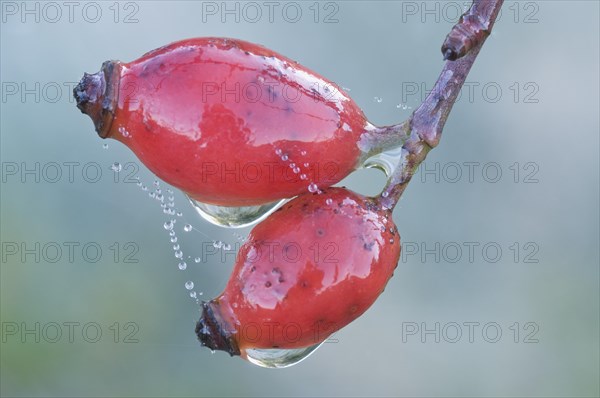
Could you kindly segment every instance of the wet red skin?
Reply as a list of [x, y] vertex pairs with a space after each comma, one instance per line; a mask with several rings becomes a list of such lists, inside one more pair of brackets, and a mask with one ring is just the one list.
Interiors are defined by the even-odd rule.
[[246, 243], [240, 249], [232, 275], [223, 293], [211, 302], [223, 322], [222, 329], [231, 331], [243, 357], [245, 349], [258, 348], [276, 348], [287, 349], [311, 346], [320, 342], [364, 313], [383, 291], [398, 262], [401, 248], [399, 235], [388, 210], [381, 210], [373, 200], [343, 188], [330, 188], [322, 194], [306, 194], [295, 198], [253, 229]]
[[[197, 38], [177, 42], [153, 51], [122, 67], [117, 108], [109, 135], [127, 145], [149, 169], [165, 181], [181, 189], [199, 201], [224, 206], [238, 206], [262, 204], [297, 195], [305, 191], [311, 181], [324, 188], [339, 181], [355, 169], [360, 153], [357, 142], [361, 134], [370, 126], [361, 110], [339, 87], [297, 63], [261, 46], [238, 40], [214, 38]], [[294, 162], [302, 170], [297, 175], [289, 165]], [[275, 149], [279, 149], [290, 159], [284, 162]], [[299, 174], [306, 174], [308, 178], [302, 181]]]

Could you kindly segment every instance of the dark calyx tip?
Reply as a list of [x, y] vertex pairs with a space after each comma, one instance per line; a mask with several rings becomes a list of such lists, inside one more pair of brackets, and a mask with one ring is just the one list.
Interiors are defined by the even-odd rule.
[[83, 113], [90, 115], [94, 112], [94, 106], [99, 103], [98, 99], [104, 95], [104, 84], [105, 84], [103, 72], [97, 72], [99, 73], [93, 74], [85, 73], [81, 80], [73, 90], [73, 94], [78, 108]]
[[117, 103], [120, 74], [119, 62], [115, 61], [106, 61], [99, 72], [94, 74], [85, 73], [82, 79], [73, 90], [73, 94], [78, 108], [83, 113], [88, 115], [92, 120], [99, 135], [104, 138], [108, 135], [112, 122]]
[[240, 352], [236, 342], [229, 331], [225, 330], [223, 322], [218, 312], [218, 304], [212, 301], [210, 302], [203, 302], [202, 306], [203, 308], [202, 314], [199, 321], [197, 322], [195, 330], [197, 336], [202, 345], [214, 350], [219, 350], [227, 352], [232, 356], [236, 355], [240, 356]]

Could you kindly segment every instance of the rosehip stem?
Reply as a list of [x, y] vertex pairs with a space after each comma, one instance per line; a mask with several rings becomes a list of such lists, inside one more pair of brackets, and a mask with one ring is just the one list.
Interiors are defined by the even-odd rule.
[[447, 37], [442, 48], [443, 56], [447, 60], [433, 89], [424, 101], [413, 113], [406, 123], [409, 127], [408, 131], [409, 137], [402, 147], [401, 161], [390, 177], [380, 197], [381, 204], [390, 209], [394, 208], [419, 165], [425, 158], [430, 150], [439, 144], [443, 128], [468, 74], [480, 50], [490, 33], [504, 0], [474, 0], [470, 8], [453, 28]]

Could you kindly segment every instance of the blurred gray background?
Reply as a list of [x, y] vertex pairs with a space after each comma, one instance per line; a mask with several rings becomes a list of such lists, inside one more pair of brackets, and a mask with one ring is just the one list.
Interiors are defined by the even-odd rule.
[[[177, 217], [176, 232], [189, 268], [180, 272], [164, 222], [171, 218], [133, 182], [136, 175], [151, 188], [155, 177], [122, 144], [97, 138], [90, 120], [75, 108], [70, 92], [84, 72], [96, 72], [105, 59], [134, 60], [144, 52], [176, 40], [198, 36], [229, 36], [260, 43], [298, 61], [346, 88], [374, 124], [391, 124], [406, 119], [432, 85], [442, 67], [440, 45], [466, 2], [425, 2], [397, 1], [275, 2], [272, 17], [265, 3], [180, 1], [86, 2], [2, 2], [1, 36], [1, 242], [1, 396], [597, 396], [599, 392], [599, 100], [599, 4], [592, 1], [509, 2], [468, 78], [469, 85], [455, 107], [439, 144], [414, 179], [394, 215], [404, 242], [404, 253], [394, 277], [373, 307], [302, 363], [285, 370], [265, 369], [200, 347], [193, 330], [200, 309], [183, 285], [190, 279], [203, 300], [219, 294], [228, 278], [235, 251], [206, 255], [214, 239], [234, 245], [250, 230], [223, 230], [200, 219], [178, 191], [174, 203], [184, 216]], [[384, 177], [375, 170], [361, 170], [343, 182], [357, 191], [374, 194], [383, 186]], [[124, 165], [121, 174], [110, 171], [113, 161]], [[183, 233], [183, 224], [190, 223], [196, 230]]]

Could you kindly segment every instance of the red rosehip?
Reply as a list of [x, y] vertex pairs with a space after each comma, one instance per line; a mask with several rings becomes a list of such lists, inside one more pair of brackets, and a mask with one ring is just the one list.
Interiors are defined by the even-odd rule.
[[328, 188], [321, 194], [304, 194], [292, 200], [253, 228], [246, 242], [239, 251], [234, 269], [223, 293], [218, 297], [203, 304], [203, 312], [195, 330], [201, 343], [214, 350], [223, 350], [233, 355], [247, 356], [252, 349], [296, 349], [314, 346], [364, 313], [383, 291], [398, 262], [401, 248], [399, 235], [392, 219], [392, 210], [382, 207], [377, 199], [366, 197], [343, 188]]
[[361, 134], [372, 128], [359, 108], [337, 85], [282, 55], [258, 45], [239, 40], [216, 38], [195, 38], [174, 43], [150, 52], [130, 63], [107, 61], [99, 73], [91, 75], [86, 74], [74, 91], [78, 107], [92, 118], [100, 137], [117, 139], [129, 147], [149, 169], [166, 182], [179, 188], [198, 201], [223, 206], [251, 206], [291, 197], [306, 191], [310, 182], [326, 187], [338, 182], [357, 167], [361, 152], [357, 144]]

